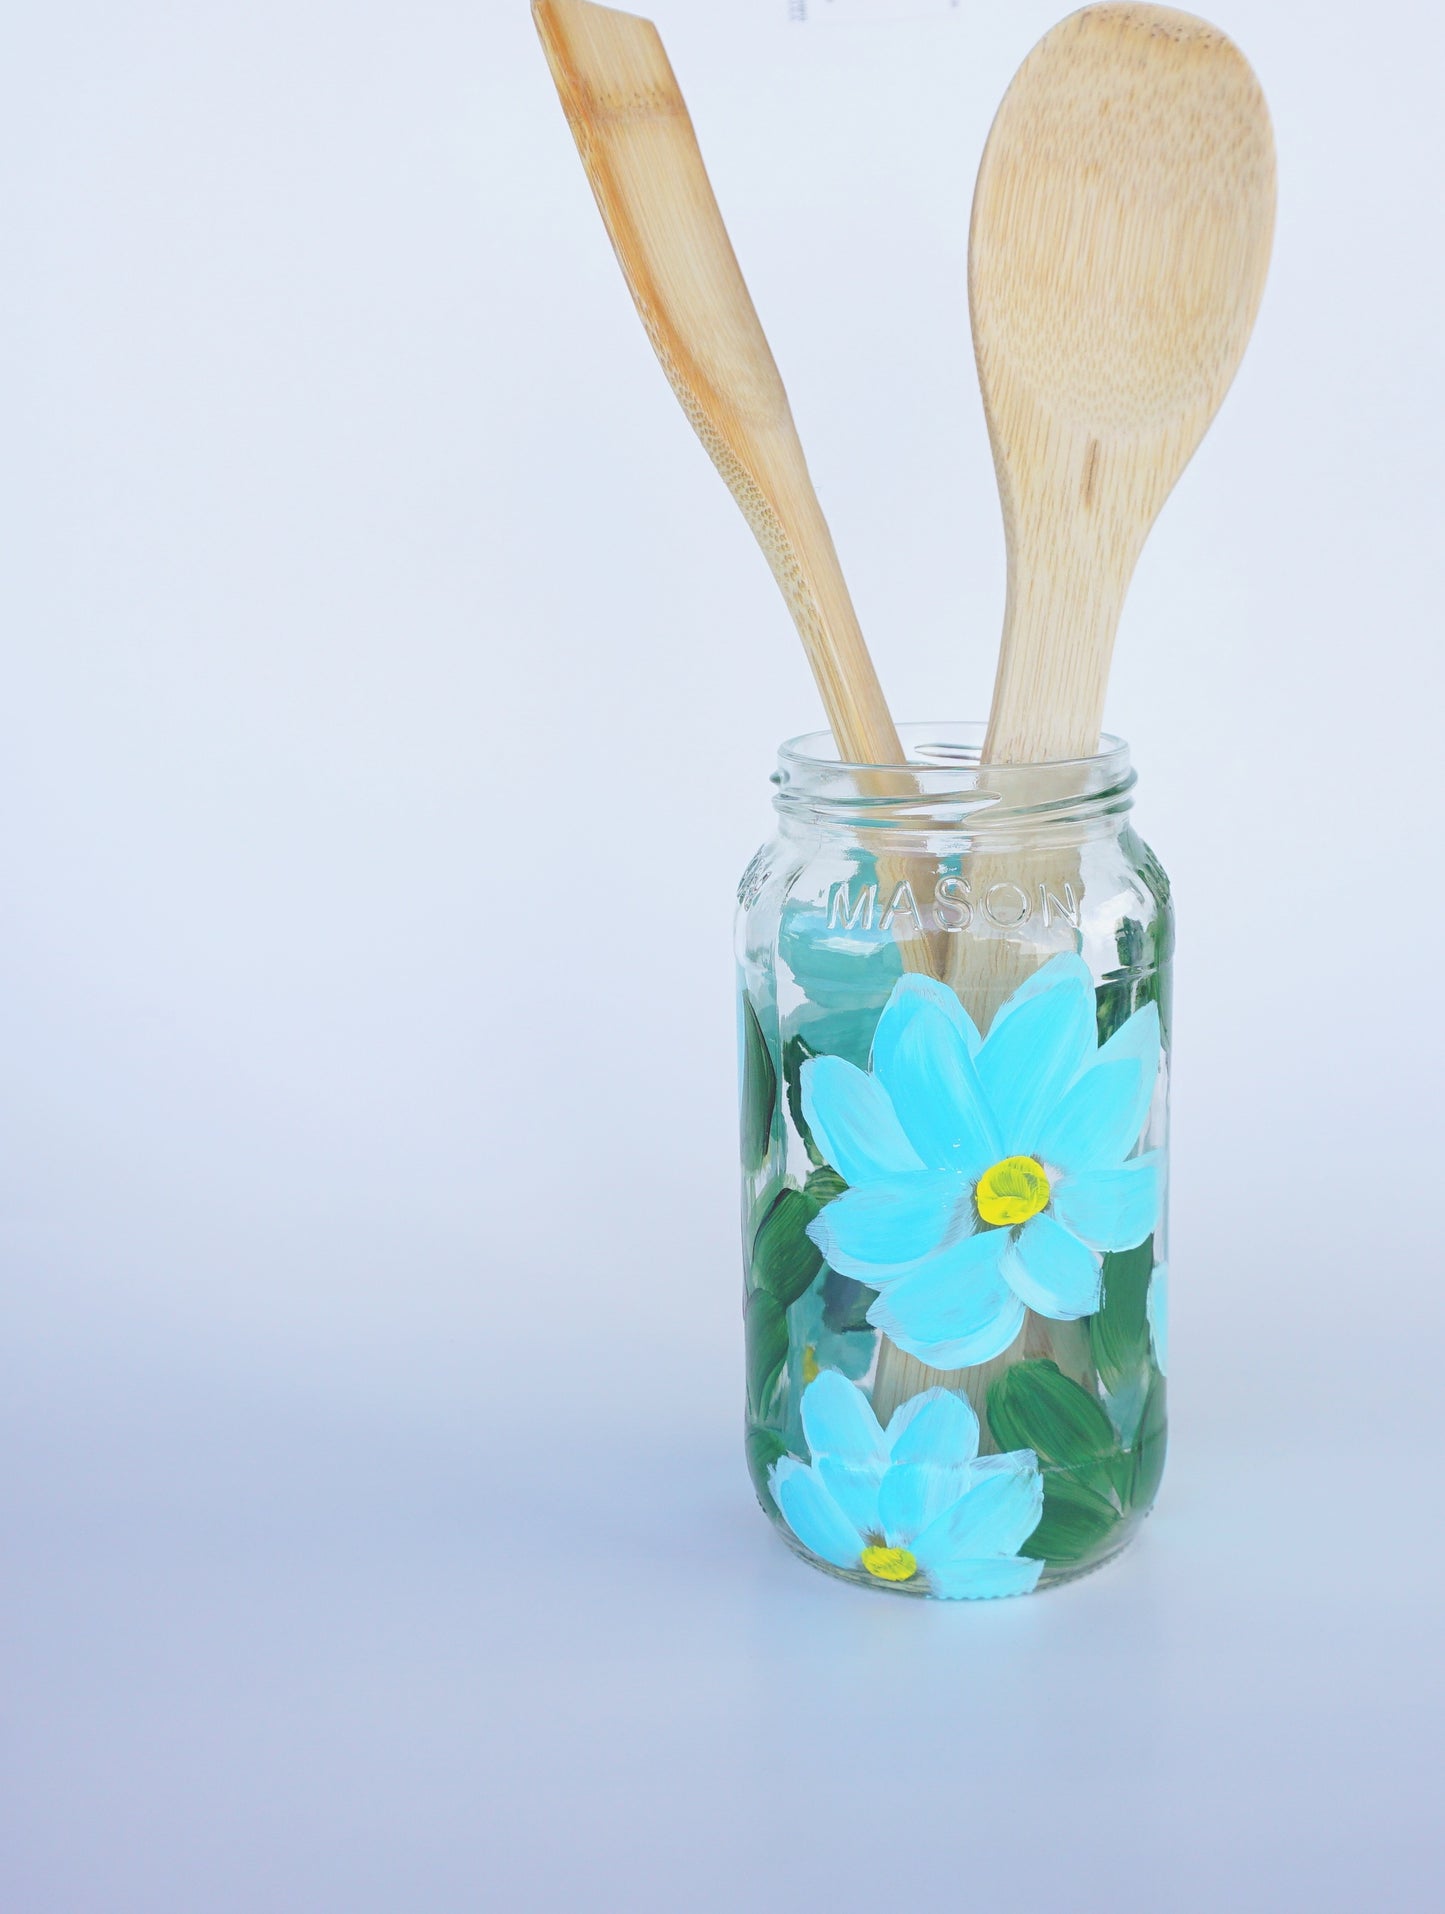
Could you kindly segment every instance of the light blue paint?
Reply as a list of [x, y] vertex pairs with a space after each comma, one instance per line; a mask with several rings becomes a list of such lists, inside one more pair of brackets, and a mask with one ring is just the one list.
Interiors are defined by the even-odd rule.
[[980, 1458], [978, 1417], [965, 1399], [936, 1388], [899, 1406], [885, 1431], [880, 1425], [864, 1392], [834, 1371], [824, 1371], [803, 1394], [802, 1423], [812, 1462], [784, 1456], [770, 1471], [774, 1497], [794, 1534], [813, 1553], [836, 1567], [863, 1572], [864, 1549], [879, 1544], [910, 1551], [927, 1592], [946, 1599], [978, 1599], [1027, 1592], [1036, 1587], [1043, 1564], [1017, 1555], [1043, 1515], [1043, 1483], [1032, 1451]]
[[[805, 1113], [818, 1146], [851, 1186], [818, 1216], [809, 1232], [833, 1268], [880, 1291], [868, 1319], [905, 1351], [941, 1370], [970, 1366], [1001, 1354], [1017, 1336], [1025, 1307], [1056, 1321], [1085, 1318], [1099, 1307], [1103, 1252], [1137, 1247], [1156, 1225], [1163, 1195], [1164, 1152], [1131, 1157], [1148, 1118], [1160, 1065], [1160, 1025], [1155, 1005], [1137, 1011], [1101, 1049], [1098, 1045], [1093, 982], [1082, 958], [1062, 954], [1038, 971], [1002, 1006], [985, 1041], [944, 985], [916, 977], [900, 978], [878, 1023], [869, 1073], [836, 1058], [814, 1058], [801, 1072]], [[1019, 1228], [990, 1228], [979, 1220], [973, 1196], [979, 1177], [995, 1163], [1010, 1156], [1031, 1156], [1044, 1165], [1051, 1183], [1048, 1209]]]

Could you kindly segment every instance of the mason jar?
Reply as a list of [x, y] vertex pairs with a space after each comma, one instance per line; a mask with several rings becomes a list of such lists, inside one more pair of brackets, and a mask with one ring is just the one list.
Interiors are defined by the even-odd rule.
[[1121, 1550], [1153, 1504], [1165, 1460], [1167, 1350], [1167, 1140], [1173, 920], [1166, 875], [1130, 824], [1135, 778], [1125, 743], [1106, 737], [1093, 758], [1026, 766], [984, 765], [982, 725], [904, 726], [905, 767], [865, 767], [839, 762], [825, 733], [786, 743], [775, 774], [777, 831], [743, 876], [737, 921], [748, 1464], [759, 1501], [788, 1544], [817, 1567], [860, 1585], [949, 1600], [1014, 1595], [1079, 1576]]

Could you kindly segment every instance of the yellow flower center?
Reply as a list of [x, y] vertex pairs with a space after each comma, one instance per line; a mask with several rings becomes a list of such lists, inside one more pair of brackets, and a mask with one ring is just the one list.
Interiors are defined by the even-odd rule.
[[812, 1383], [820, 1373], [820, 1366], [814, 1344], [807, 1344], [803, 1351], [801, 1368], [802, 1372], [802, 1380], [805, 1387]]
[[862, 1554], [862, 1564], [869, 1574], [885, 1582], [900, 1583], [908, 1581], [917, 1573], [918, 1565], [915, 1556], [905, 1548], [891, 1548], [876, 1543], [865, 1548]]
[[986, 1171], [977, 1184], [975, 1198], [980, 1218], [990, 1226], [1011, 1227], [1025, 1223], [1047, 1206], [1050, 1196], [1050, 1184], [1042, 1165], [1032, 1157], [1016, 1156], [1001, 1161]]

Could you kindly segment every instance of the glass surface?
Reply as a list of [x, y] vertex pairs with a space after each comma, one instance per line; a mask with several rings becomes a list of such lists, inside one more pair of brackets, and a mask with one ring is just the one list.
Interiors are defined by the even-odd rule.
[[778, 830], [743, 876], [737, 924], [748, 1462], [760, 1503], [792, 1547], [820, 1567], [866, 1586], [954, 1600], [1021, 1593], [1086, 1572], [1120, 1549], [1154, 1502], [1166, 1446], [1167, 1280], [1166, 1189], [1172, 915], [1166, 876], [1130, 825], [1134, 779], [1125, 745], [1108, 738], [1096, 758], [1030, 767], [981, 766], [982, 726], [905, 726], [908, 766], [885, 769], [840, 765], [825, 733], [784, 746], [775, 778]]

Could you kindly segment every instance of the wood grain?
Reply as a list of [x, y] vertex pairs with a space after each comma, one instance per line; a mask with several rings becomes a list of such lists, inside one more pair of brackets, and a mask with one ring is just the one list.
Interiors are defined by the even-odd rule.
[[580, 0], [534, 0], [533, 17], [594, 195], [642, 322], [683, 409], [743, 511], [777, 579], [804, 645], [840, 755], [853, 763], [897, 766], [903, 756], [803, 454], [785, 391], [718, 209], [685, 104], [659, 36], [651, 22]]
[[970, 292], [975, 348], [999, 482], [1008, 544], [1008, 602], [985, 759], [1018, 764], [1090, 755], [1097, 751], [1114, 638], [1127, 589], [1150, 528], [1221, 404], [1245, 350], [1262, 296], [1274, 227], [1275, 163], [1269, 116], [1260, 85], [1240, 52], [1220, 30], [1172, 8], [1107, 3], [1071, 16], [1045, 36], [1018, 71], [993, 125], [980, 169], [970, 236]]

